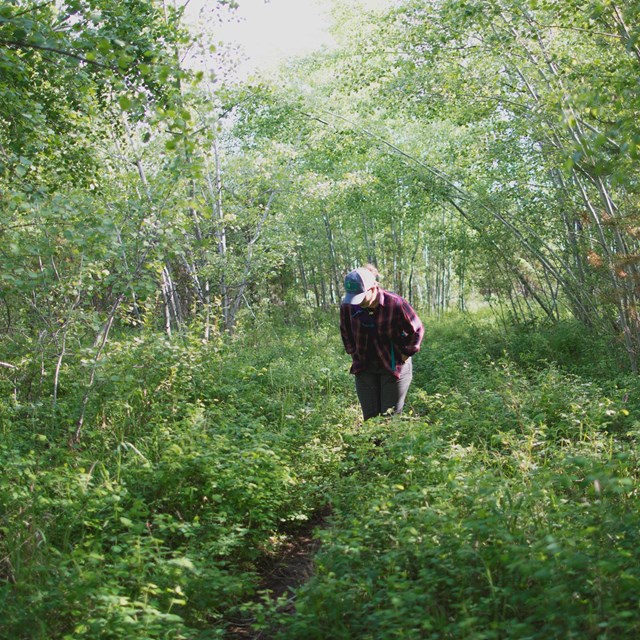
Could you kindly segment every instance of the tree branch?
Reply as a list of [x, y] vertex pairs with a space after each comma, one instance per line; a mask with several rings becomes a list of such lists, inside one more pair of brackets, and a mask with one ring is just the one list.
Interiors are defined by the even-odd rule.
[[32, 49], [49, 52], [56, 53], [85, 63], [100, 68], [114, 71], [114, 68], [96, 61], [90, 60], [80, 55], [68, 51], [47, 46], [39, 45], [23, 41], [5, 40], [0, 38], [0, 45], [3, 45], [19, 49]]
[[10, 17], [11, 20], [20, 17], [29, 13], [32, 13], [47, 6], [55, 3], [55, 0], [48, 0], [47, 2], [43, 2], [42, 4], [26, 8], [22, 11], [20, 11]]

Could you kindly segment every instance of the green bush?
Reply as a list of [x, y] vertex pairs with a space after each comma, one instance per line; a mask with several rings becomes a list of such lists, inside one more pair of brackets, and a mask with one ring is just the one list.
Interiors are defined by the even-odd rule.
[[[587, 360], [600, 346], [582, 343], [571, 325], [508, 333], [488, 323], [459, 317], [428, 324], [424, 349], [415, 359], [415, 377], [404, 416], [362, 422], [333, 315], [306, 319], [303, 327], [261, 320], [236, 336], [204, 345], [188, 334], [171, 340], [155, 334], [122, 335], [109, 347], [97, 371], [78, 445], [69, 446], [85, 392], [90, 359], [77, 354], [68, 359], [56, 404], [45, 392], [31, 398], [22, 388], [0, 400], [0, 462], [5, 473], [0, 477], [0, 637], [10, 639], [122, 638], [224, 638], [238, 621], [282, 638], [437, 638], [631, 638], [639, 635], [637, 601], [640, 578], [638, 472], [640, 390], [637, 376], [616, 373], [612, 366], [589, 372]], [[261, 568], [326, 504], [333, 513], [321, 536], [314, 578], [297, 590], [295, 616], [265, 598]]]
[[[425, 352], [416, 358], [416, 378], [408, 400], [415, 413], [399, 419], [370, 421], [348, 439], [341, 478], [334, 488], [334, 525], [323, 533], [316, 575], [299, 593], [296, 615], [278, 637], [386, 639], [391, 638], [635, 638], [639, 632], [636, 597], [640, 578], [637, 429], [628, 398], [638, 396], [638, 380], [620, 377], [604, 382], [576, 374], [575, 359], [544, 365], [539, 343], [536, 357], [523, 358], [521, 344], [486, 326], [444, 324], [427, 330]], [[533, 353], [532, 338], [526, 352]]]
[[[68, 447], [86, 387], [86, 366], [79, 359], [65, 371], [64, 388], [54, 412], [50, 397], [16, 409], [4, 403], [2, 411], [21, 419], [3, 422], [4, 438], [0, 458], [5, 473], [0, 481], [0, 531], [2, 636], [8, 638], [189, 638], [222, 637], [230, 620], [244, 615], [260, 583], [257, 567], [275, 549], [276, 541], [291, 534], [327, 500], [326, 493], [340, 454], [340, 435], [333, 426], [343, 409], [336, 398], [324, 396], [343, 386], [347, 376], [333, 344], [322, 335], [304, 337], [309, 360], [300, 362], [300, 330], [284, 328], [258, 347], [253, 336], [203, 345], [186, 337], [173, 341], [153, 334], [114, 342], [98, 369], [78, 446]], [[333, 359], [326, 357], [328, 347], [334, 351]]]

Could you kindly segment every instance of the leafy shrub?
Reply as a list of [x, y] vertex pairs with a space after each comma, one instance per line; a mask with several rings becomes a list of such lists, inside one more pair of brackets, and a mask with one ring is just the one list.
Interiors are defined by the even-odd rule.
[[346, 374], [337, 356], [327, 360], [327, 336], [305, 337], [309, 357], [306, 363], [299, 361], [300, 332], [285, 330], [258, 346], [251, 337], [203, 345], [186, 337], [173, 341], [151, 333], [114, 343], [98, 369], [79, 445], [69, 449], [67, 442], [82, 400], [84, 365], [78, 360], [65, 371], [65, 393], [60, 395], [55, 413], [48, 398], [22, 409], [22, 420], [3, 423], [5, 442], [0, 448], [0, 460], [6, 472], [0, 482], [0, 555], [2, 559], [0, 597], [3, 610], [3, 636], [9, 638], [170, 638], [221, 637], [230, 619], [245, 615], [247, 603], [254, 599], [260, 580], [257, 569], [262, 557], [272, 552], [276, 540], [296, 530], [326, 499], [326, 490], [340, 454], [340, 437], [332, 426], [342, 409], [336, 398], [325, 400], [324, 392], [343, 386]]
[[[323, 532], [316, 576], [298, 593], [297, 614], [281, 638], [500, 638], [635, 637], [639, 631], [634, 597], [640, 580], [638, 542], [639, 537], [637, 432], [628, 401], [638, 383], [625, 378], [605, 385], [562, 369], [566, 362], [544, 366], [539, 358], [510, 358], [519, 351], [484, 327], [446, 324], [427, 331], [426, 352], [416, 359], [416, 379], [409, 398], [415, 416], [370, 421], [347, 439], [342, 475], [335, 487], [333, 527]], [[506, 346], [493, 356], [487, 347], [498, 342]]]
[[[56, 408], [46, 395], [22, 404], [9, 397], [0, 401], [0, 465], [0, 605], [3, 611], [2, 638], [223, 638], [232, 622], [275, 624], [281, 638], [595, 638], [636, 636], [639, 571], [638, 461], [640, 395], [637, 376], [582, 372], [575, 359], [547, 361], [550, 336], [521, 338], [469, 320], [428, 324], [425, 348], [415, 359], [415, 378], [404, 417], [362, 422], [335, 323], [316, 318], [306, 327], [261, 324], [239, 336], [203, 345], [187, 334], [171, 341], [154, 334], [124, 336], [110, 348], [97, 373], [97, 385], [89, 399], [80, 445], [68, 447], [86, 385], [86, 366], [80, 357], [70, 359]], [[330, 526], [324, 529], [314, 578], [297, 592], [295, 616], [287, 616], [261, 594], [260, 566], [327, 502], [333, 507]], [[578, 338], [570, 331], [564, 345]]]

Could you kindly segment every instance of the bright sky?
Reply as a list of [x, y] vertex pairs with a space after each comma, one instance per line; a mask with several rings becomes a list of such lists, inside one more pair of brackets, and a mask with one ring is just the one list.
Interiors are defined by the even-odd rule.
[[[239, 8], [231, 14], [235, 16], [234, 20], [228, 24], [208, 25], [218, 39], [230, 44], [238, 44], [244, 51], [249, 60], [241, 65], [240, 75], [246, 75], [256, 70], [269, 70], [287, 57], [307, 54], [324, 46], [331, 46], [333, 40], [328, 32], [330, 21], [329, 13], [331, 4], [330, 0], [238, 0]], [[207, 5], [211, 6], [214, 0], [189, 0], [187, 16], [195, 22], [197, 16]], [[362, 4], [372, 8], [384, 6], [386, 0], [361, 0]]]

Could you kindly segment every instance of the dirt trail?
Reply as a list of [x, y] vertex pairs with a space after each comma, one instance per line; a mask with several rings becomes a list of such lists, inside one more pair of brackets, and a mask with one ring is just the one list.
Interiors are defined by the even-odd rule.
[[[267, 591], [271, 592], [271, 599], [275, 601], [283, 596], [288, 596], [286, 603], [279, 611], [289, 615], [295, 615], [295, 597], [293, 590], [307, 582], [313, 574], [313, 567], [314, 557], [320, 545], [319, 540], [314, 537], [314, 531], [324, 526], [331, 511], [330, 507], [326, 506], [311, 517], [282, 547], [277, 556], [266, 561], [260, 569], [261, 581], [258, 590], [262, 592]], [[274, 630], [270, 631], [253, 631], [252, 626], [252, 620], [246, 620], [230, 626], [227, 633], [228, 640], [269, 640]]]

